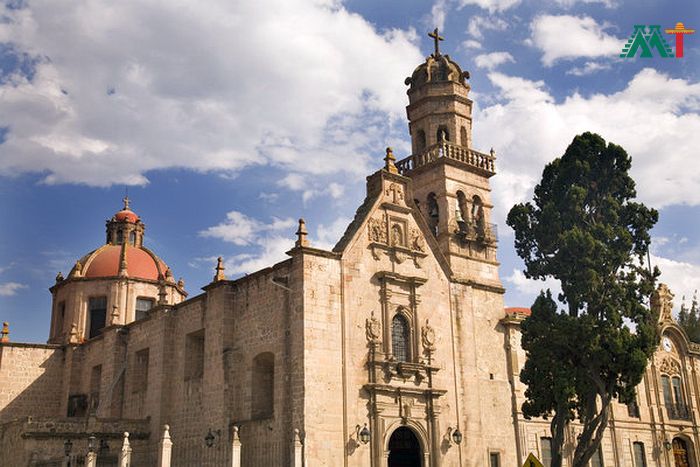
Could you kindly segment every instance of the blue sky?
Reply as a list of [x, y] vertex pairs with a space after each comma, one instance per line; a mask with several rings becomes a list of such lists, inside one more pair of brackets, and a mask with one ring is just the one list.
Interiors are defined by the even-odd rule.
[[700, 30], [700, 8], [695, 1], [558, 0], [314, 1], [301, 0], [176, 2], [14, 1], [0, 5], [0, 320], [11, 322], [12, 341], [46, 341], [51, 299], [48, 289], [58, 271], [67, 273], [75, 260], [103, 243], [105, 219], [119, 209], [127, 186], [133, 207], [147, 225], [146, 243], [170, 265], [192, 296], [211, 279], [216, 256], [224, 256], [230, 278], [280, 261], [293, 242], [297, 217], [306, 217], [313, 245], [329, 248], [337, 241], [364, 197], [364, 177], [381, 166], [385, 146], [392, 146], [399, 158], [409, 155], [404, 78], [431, 52], [432, 42], [425, 34], [438, 25], [446, 38], [440, 47], [471, 73], [475, 148], [497, 150], [499, 174], [493, 178], [495, 221], [499, 224], [501, 277], [507, 289], [506, 305], [528, 307], [543, 284], [524, 279], [504, 217], [511, 204], [529, 199], [545, 163], [560, 155], [576, 133], [591, 130], [628, 149], [641, 201], [661, 210], [651, 257], [678, 298], [691, 295], [700, 284], [700, 35], [686, 36], [684, 58], [620, 59], [619, 54], [635, 24], [658, 24], [667, 29], [679, 21]]

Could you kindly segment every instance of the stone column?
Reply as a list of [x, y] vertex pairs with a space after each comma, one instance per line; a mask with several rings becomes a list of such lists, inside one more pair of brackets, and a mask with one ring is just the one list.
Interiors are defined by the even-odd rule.
[[294, 429], [293, 439], [292, 446], [292, 458], [293, 462], [292, 467], [303, 467], [303, 446], [300, 437], [300, 433], [298, 429]]
[[132, 449], [129, 443], [129, 432], [124, 432], [123, 440], [123, 444], [121, 449], [119, 453], [118, 463], [118, 467], [130, 467], [131, 463], [131, 457]]
[[238, 435], [238, 427], [234, 426], [233, 428], [232, 443], [232, 454], [231, 467], [241, 467], [241, 449], [242, 445]]
[[159, 443], [158, 460], [157, 467], [170, 467], [171, 461], [172, 442], [170, 438], [169, 429], [169, 425], [164, 425], [164, 430], [163, 435]]

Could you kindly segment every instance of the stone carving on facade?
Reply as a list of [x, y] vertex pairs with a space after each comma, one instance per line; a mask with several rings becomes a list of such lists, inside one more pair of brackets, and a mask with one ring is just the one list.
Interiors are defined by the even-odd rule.
[[658, 313], [660, 321], [672, 321], [672, 315], [673, 301], [674, 296], [666, 284], [661, 283], [652, 296], [651, 303], [652, 310]]
[[426, 319], [426, 322], [421, 331], [421, 340], [424, 351], [427, 355], [431, 355], [435, 351], [436, 347], [436, 335], [435, 331], [431, 325], [429, 324], [429, 320]]
[[404, 197], [402, 185], [395, 183], [391, 183], [385, 191], [385, 195], [389, 197], [392, 203], [398, 205], [403, 204]]
[[388, 243], [387, 240], [387, 234], [384, 221], [380, 219], [370, 218], [368, 222], [368, 234], [370, 242], [384, 243], [384, 244]]
[[425, 242], [419, 230], [414, 228], [412, 228], [410, 233], [411, 243], [410, 245], [413, 250], [421, 252], [424, 252], [425, 248]]
[[670, 376], [679, 375], [681, 374], [681, 367], [679, 362], [669, 357], [664, 357], [659, 366], [659, 371]]
[[381, 324], [375, 317], [372, 310], [370, 318], [366, 319], [366, 335], [367, 341], [371, 344], [375, 345], [381, 343]]
[[391, 242], [392, 246], [404, 246], [404, 242], [403, 231], [402, 227], [398, 224], [394, 223], [391, 228]]

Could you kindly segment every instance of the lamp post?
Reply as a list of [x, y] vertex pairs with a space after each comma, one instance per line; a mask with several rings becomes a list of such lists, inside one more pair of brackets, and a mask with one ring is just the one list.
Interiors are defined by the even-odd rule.
[[73, 445], [71, 439], [66, 439], [64, 443], [65, 465], [67, 467], [71, 467], [71, 462], [70, 457]]

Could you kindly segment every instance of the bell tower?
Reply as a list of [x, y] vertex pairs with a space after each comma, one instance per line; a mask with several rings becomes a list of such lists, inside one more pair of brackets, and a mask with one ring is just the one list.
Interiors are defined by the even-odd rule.
[[492, 286], [501, 287], [498, 274], [496, 226], [491, 223], [490, 179], [495, 173], [495, 154], [493, 150], [487, 154], [472, 149], [472, 102], [469, 98], [468, 72], [463, 72], [458, 64], [439, 51], [439, 42], [443, 39], [436, 28], [429, 36], [434, 39], [434, 51], [407, 79], [409, 102], [407, 109], [413, 154], [395, 164], [401, 173], [413, 180], [415, 202], [426, 219], [450, 265], [456, 279]]

